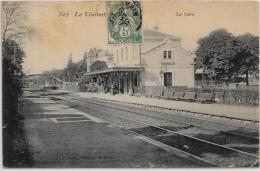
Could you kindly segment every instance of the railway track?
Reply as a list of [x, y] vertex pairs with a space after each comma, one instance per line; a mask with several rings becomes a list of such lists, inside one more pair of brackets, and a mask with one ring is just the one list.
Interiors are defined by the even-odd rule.
[[[133, 108], [125, 107], [118, 105], [113, 105], [110, 103], [100, 103], [102, 102], [94, 99], [83, 99], [75, 98], [75, 96], [66, 96], [62, 97], [53, 96], [52, 100], [57, 100], [61, 103], [65, 103], [80, 110], [86, 111], [91, 114], [103, 119], [116, 126], [127, 130], [133, 133], [144, 136], [177, 149], [179, 149], [196, 157], [203, 161], [208, 163], [212, 166], [227, 167], [248, 167], [257, 166], [259, 161], [258, 154], [258, 146], [259, 142], [257, 138], [252, 138], [246, 137], [248, 142], [244, 141], [244, 139], [240, 145], [244, 148], [241, 148], [224, 145], [218, 142], [214, 142], [211, 138], [210, 140], [200, 135], [199, 137], [187, 134], [191, 128], [197, 127], [197, 130], [202, 132], [203, 126], [195, 124], [179, 123], [169, 118], [165, 118], [162, 124], [158, 124], [164, 119], [162, 117], [155, 116], [155, 112], [149, 115], [143, 111], [137, 110]], [[251, 151], [244, 147], [249, 144], [248, 143], [253, 141], [256, 146], [256, 150]], [[228, 135], [224, 139], [228, 140]], [[229, 137], [229, 139], [233, 139], [235, 137]], [[208, 131], [206, 135], [210, 134]], [[243, 138], [239, 137], [238, 140]], [[216, 136], [215, 134], [211, 135]]]
[[[115, 101], [110, 101], [99, 99], [91, 98], [91, 102], [95, 101], [98, 103], [106, 103], [102, 105], [106, 105], [108, 107], [114, 108], [115, 106], [121, 110], [128, 111], [132, 113], [140, 114], [145, 115], [149, 117], [154, 117], [160, 119], [167, 119], [168, 121], [181, 123], [189, 126], [193, 126], [202, 128], [210, 130], [216, 130], [221, 132], [221, 133], [233, 136], [237, 136], [243, 138], [248, 138], [258, 142], [259, 140], [258, 129], [258, 125], [252, 124], [254, 128], [242, 127], [244, 126], [236, 123], [236, 122], [232, 124], [226, 122], [215, 117], [205, 117], [208, 119], [203, 119], [200, 117], [196, 116], [192, 116], [192, 114], [188, 114], [184, 115], [179, 112], [174, 111], [170, 111], [166, 109], [162, 110], [163, 109], [151, 108], [147, 108], [141, 105], [129, 104], [124, 103]], [[89, 102], [86, 98], [80, 98], [74, 95], [66, 95], [70, 98], [74, 98]], [[219, 120], [217, 122], [213, 119]], [[211, 127], [209, 127], [209, 122], [211, 125]]]
[[[140, 109], [150, 111], [148, 112], [153, 111], [166, 114], [174, 115], [179, 117], [181, 116], [182, 117], [193, 118], [197, 120], [205, 121], [218, 124], [235, 127], [241, 128], [245, 128], [248, 130], [252, 130], [254, 131], [259, 129], [259, 123], [258, 121], [254, 121], [242, 119], [233, 118], [225, 116], [217, 115], [213, 115], [204, 113], [200, 113], [182, 110], [175, 109], [171, 109], [146, 105], [134, 103], [118, 102], [118, 101], [98, 99], [99, 98], [92, 98], [94, 99], [102, 102], [103, 101], [118, 105], [125, 106], [130, 106], [130, 108], [136, 107]], [[80, 99], [84, 99], [86, 98], [82, 98]], [[223, 124], [223, 120], [225, 120], [224, 122]], [[201, 119], [204, 118], [206, 119]]]
[[[120, 102], [109, 102], [102, 100], [97, 99], [93, 99], [90, 101], [95, 101], [98, 103], [106, 103], [102, 105], [104, 105], [114, 108], [115, 106], [121, 110], [127, 111], [138, 114], [142, 113], [142, 114], [147, 116], [150, 117], [154, 117], [160, 119], [167, 119], [168, 121], [181, 123], [186, 125], [189, 126], [193, 126], [202, 128], [210, 130], [216, 130], [220, 131], [225, 134], [243, 137], [243, 138], [247, 138], [254, 139], [255, 141], [259, 140], [258, 132], [256, 131], [259, 129], [246, 128], [239, 126], [235, 125], [231, 125], [223, 122], [218, 122], [209, 120], [201, 119], [200, 117], [184, 116], [176, 112], [172, 112], [170, 113], [164, 110], [162, 111], [151, 109], [144, 108], [141, 106], [132, 105], [120, 104]], [[236, 131], [237, 132], [229, 132], [230, 130], [234, 130], [235, 127]], [[88, 102], [85, 98], [79, 98], [82, 100]], [[210, 121], [211, 125], [210, 129], [208, 125]], [[214, 126], [213, 124], [215, 124], [215, 127]]]
[[[125, 110], [125, 109], [118, 106], [113, 106], [106, 104], [104, 104], [100, 105], [101, 104], [99, 101], [96, 103], [102, 107], [107, 107], [111, 109], [113, 108], [116, 110], [120, 110], [126, 112], [130, 112], [131, 114], [132, 115], [127, 117], [131, 118], [134, 114], [136, 119], [138, 116], [139, 115], [143, 115], [147, 117], [143, 119], [144, 123], [147, 119], [151, 118], [156, 120], [155, 122], [160, 120], [164, 120], [164, 122], [162, 127], [174, 131], [178, 131], [178, 129], [185, 129], [194, 128], [201, 129], [201, 131], [202, 133], [205, 129], [209, 134], [211, 130], [212, 135], [213, 134], [216, 133], [214, 129], [203, 126], [196, 124], [188, 123], [177, 121], [172, 118], [166, 117], [158, 117], [159, 113], [156, 113], [152, 114], [151, 112], [147, 113], [146, 113], [139, 111], [136, 112], [134, 108], [133, 108], [130, 110]], [[242, 135], [235, 134], [223, 131], [220, 132], [220, 133], [222, 137], [221, 138], [223, 142], [217, 142], [220, 143], [225, 144], [225, 139], [231, 139], [227, 141], [230, 143], [236, 143], [242, 140], [242, 143], [252, 143], [257, 144], [259, 143], [258, 138], [254, 137], [250, 137]], [[250, 153], [251, 152], [250, 150], [246, 151], [248, 149], [243, 149], [242, 151], [248, 152]], [[93, 103], [93, 100], [89, 101], [83, 100], [87, 102], [88, 103]], [[166, 123], [169, 122], [168, 124], [170, 124], [169, 126], [165, 126], [164, 124]], [[204, 138], [204, 140], [208, 140], [208, 139], [201, 137], [202, 139]], [[207, 123], [207, 127], [208, 125], [210, 123]], [[209, 140], [210, 141], [215, 141], [213, 140]], [[223, 140], [224, 138], [224, 142]]]

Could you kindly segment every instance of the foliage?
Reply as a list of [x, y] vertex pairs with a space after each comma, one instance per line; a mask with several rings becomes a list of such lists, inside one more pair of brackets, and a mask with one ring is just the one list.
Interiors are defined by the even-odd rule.
[[93, 71], [101, 71], [107, 69], [108, 67], [106, 63], [107, 62], [101, 61], [97, 61], [93, 62], [94, 63], [90, 66], [90, 70]]
[[229, 78], [233, 75], [230, 75], [232, 69], [232, 65], [231, 61], [235, 56], [236, 53], [235, 48], [235, 37], [230, 33], [223, 29], [219, 29], [210, 33], [207, 37], [199, 39], [198, 43], [200, 45], [199, 46], [196, 52], [196, 56], [198, 57], [198, 61], [197, 61], [201, 67], [209, 72], [211, 77], [215, 77], [220, 79]]
[[[259, 42], [258, 44], [259, 38], [254, 36], [250, 34], [246, 34], [241, 36], [236, 37], [224, 29], [219, 29], [212, 32], [207, 36], [202, 38], [198, 41], [199, 46], [196, 52], [196, 68], [202, 68], [208, 73], [210, 77], [213, 77], [219, 80], [224, 80], [227, 82], [235, 82], [241, 74], [247, 74], [250, 72], [258, 73], [258, 65], [259, 61], [258, 57], [259, 49], [258, 50]], [[248, 77], [247, 80], [248, 83]]]
[[242, 74], [246, 74], [246, 80], [248, 86], [248, 74], [250, 73], [255, 75], [258, 76], [259, 71], [258, 67], [259, 63], [259, 55], [258, 57], [259, 51], [259, 37], [251, 35], [252, 34], [246, 34], [244, 35], [239, 36], [236, 38], [237, 44], [237, 52], [235, 57], [233, 61], [232, 61], [234, 64], [234, 71], [237, 76]]
[[67, 82], [69, 81], [71, 82], [75, 82], [79, 81], [85, 72], [87, 72], [87, 54], [85, 53], [80, 61], [75, 63], [72, 59], [72, 55], [71, 54], [68, 60], [67, 66], [63, 69], [56, 69], [51, 71], [47, 71], [43, 72], [44, 74], [53, 76]]
[[2, 47], [2, 51], [3, 59], [9, 61], [13, 62], [14, 66], [14, 71], [17, 75], [21, 76], [22, 74], [22, 67], [23, 59], [25, 56], [25, 54], [21, 48], [19, 44], [18, 44], [14, 41], [10, 40], [6, 40], [8, 41], [3, 42]]
[[2, 20], [1, 24], [2, 28], [2, 52], [3, 94], [3, 113], [2, 117], [3, 133], [3, 163], [5, 167], [22, 167], [29, 164], [31, 161], [28, 145], [24, 135], [22, 117], [19, 112], [20, 103], [19, 99], [22, 94], [22, 84], [21, 80], [23, 76], [22, 66], [23, 58], [26, 56], [20, 45], [22, 38], [27, 35], [29, 28], [23, 24], [24, 16], [17, 2], [2, 2]]
[[22, 117], [19, 112], [19, 107], [20, 103], [19, 99], [22, 94], [22, 84], [21, 79], [23, 75], [21, 63], [22, 64], [25, 55], [20, 46], [15, 43], [17, 42], [11, 41], [7, 41], [2, 43], [3, 65], [3, 116], [2, 114], [3, 122], [3, 155], [4, 159], [3, 162], [4, 166], [9, 167], [22, 167], [29, 164], [31, 161], [27, 142], [24, 137]]
[[[10, 116], [6, 113], [8, 113], [13, 110], [18, 110], [16, 109], [18, 102], [17, 104], [18, 99], [22, 93], [21, 88], [21, 79], [23, 75], [21, 63], [23, 62], [22, 58], [23, 58], [25, 54], [24, 53], [20, 48], [21, 47], [17, 46], [15, 42], [6, 42], [2, 44], [3, 60], [3, 91], [4, 95], [3, 98], [7, 100], [3, 100], [4, 105], [4, 110], [6, 110], [7, 111], [3, 113], [4, 115], [4, 119], [3, 120], [4, 124], [8, 124], [8, 119], [16, 119], [18, 118], [11, 116], [13, 117], [7, 118]], [[14, 45], [16, 45], [17, 51], [18, 53], [15, 54], [15, 64], [13, 60], [14, 56]], [[12, 113], [16, 113], [17, 115], [17, 112], [11, 112], [12, 115]]]

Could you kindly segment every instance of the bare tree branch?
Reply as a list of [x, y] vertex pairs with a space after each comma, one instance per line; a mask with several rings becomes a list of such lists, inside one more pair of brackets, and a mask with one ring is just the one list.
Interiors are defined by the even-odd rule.
[[8, 40], [13, 40], [17, 42], [19, 42], [25, 37], [32, 37], [32, 33], [33, 35], [35, 33], [34, 29], [26, 25], [24, 21], [26, 20], [26, 16], [24, 12], [21, 8], [20, 4], [17, 2], [3, 2], [2, 7], [2, 41], [4, 42]]

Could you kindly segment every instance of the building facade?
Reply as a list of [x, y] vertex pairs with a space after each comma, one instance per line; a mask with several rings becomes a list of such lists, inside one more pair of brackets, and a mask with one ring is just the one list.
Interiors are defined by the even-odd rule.
[[[114, 84], [118, 86], [119, 90], [119, 93], [134, 93], [143, 90], [144, 87], [166, 87], [179, 86], [194, 87], [194, 71], [193, 62], [194, 54], [191, 52], [186, 50], [181, 47], [181, 38], [159, 32], [157, 28], [153, 30], [144, 30], [143, 35], [143, 44], [128, 44], [112, 45], [112, 55], [103, 58], [102, 60], [108, 62], [108, 69], [103, 71], [93, 72], [87, 72], [86, 75], [92, 77], [100, 77], [104, 78], [106, 84], [110, 85]], [[89, 60], [92, 57], [93, 49], [89, 54]], [[97, 57], [96, 60], [101, 57]]]
[[150, 86], [148, 85], [155, 86], [181, 86], [194, 87], [194, 69], [193, 62], [194, 54], [191, 52], [186, 50], [181, 47], [181, 38], [159, 32], [156, 30], [144, 30], [144, 39], [141, 50], [142, 60], [142, 65], [145, 66], [145, 70], [142, 74], [141, 78], [144, 83], [144, 86]]

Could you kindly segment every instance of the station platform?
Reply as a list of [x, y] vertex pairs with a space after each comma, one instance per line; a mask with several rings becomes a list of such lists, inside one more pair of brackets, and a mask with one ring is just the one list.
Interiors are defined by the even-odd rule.
[[175, 167], [179, 168], [186, 167], [190, 168], [207, 167], [200, 161], [193, 159], [187, 154], [177, 150], [167, 151], [158, 143], [157, 144], [145, 138], [114, 126], [90, 114], [85, 111], [76, 109], [66, 105], [58, 103], [45, 97], [40, 97], [33, 93], [25, 92], [23, 98], [24, 109], [22, 113], [24, 117], [24, 127], [27, 139], [30, 146], [30, 150], [33, 160], [33, 167], [36, 168], [171, 168]]
[[170, 100], [152, 98], [131, 96], [129, 95], [118, 94], [114, 95], [101, 93], [76, 92], [69, 92], [69, 93], [83, 97], [92, 97], [101, 99], [117, 101], [129, 103], [139, 104], [153, 106], [157, 107], [164, 108], [194, 112], [207, 114], [227, 117], [237, 119], [252, 121], [259, 121], [259, 107], [257, 106], [234, 105], [218, 104], [205, 104], [193, 102], [176, 101]]

